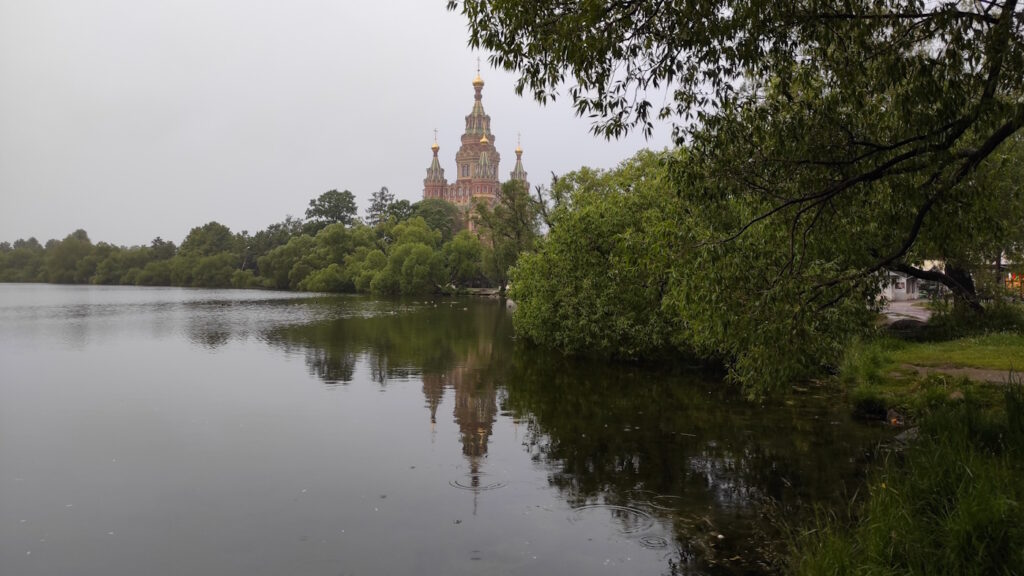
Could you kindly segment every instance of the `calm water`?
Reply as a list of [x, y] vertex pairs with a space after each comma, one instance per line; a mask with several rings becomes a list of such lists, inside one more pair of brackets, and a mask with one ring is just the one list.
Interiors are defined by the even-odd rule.
[[747, 404], [710, 378], [569, 361], [517, 346], [505, 308], [493, 301], [450, 299], [395, 303], [351, 297], [330, 298], [262, 292], [0, 284], [0, 573], [14, 575], [217, 575], [628, 574], [757, 573], [773, 532], [763, 520], [766, 512], [797, 521], [811, 505], [845, 497], [859, 487], [863, 459], [884, 432], [849, 421], [847, 409], [812, 397], [771, 408]]

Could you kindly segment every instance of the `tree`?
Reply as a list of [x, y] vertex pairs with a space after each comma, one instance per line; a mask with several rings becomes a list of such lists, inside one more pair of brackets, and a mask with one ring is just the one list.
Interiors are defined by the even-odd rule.
[[[492, 50], [491, 64], [520, 73], [517, 88], [545, 102], [564, 86], [578, 113], [594, 117], [593, 131], [610, 139], [637, 128], [649, 134], [655, 118], [673, 119], [678, 151], [665, 158], [674, 199], [680, 204], [685, 243], [663, 247], [674, 251], [673, 272], [663, 304], [686, 322], [697, 349], [728, 359], [734, 378], [762, 391], [814, 373], [836, 358], [848, 337], [865, 327], [865, 311], [874, 304], [882, 272], [894, 269], [944, 283], [964, 307], [984, 312], [967, 264], [950, 259], [944, 272], [927, 273], [918, 266], [924, 259], [975, 252], [966, 248], [999, 206], [1019, 222], [1024, 215], [1006, 188], [975, 185], [1024, 125], [1024, 15], [1017, 1], [968, 3], [907, 0], [810, 3], [788, 1], [696, 2], [547, 0], [536, 2], [450, 1], [468, 17], [472, 45]], [[1006, 237], [983, 242], [1006, 243]]]
[[[1021, 217], [1024, 213], [1024, 180], [1021, 176], [1021, 168], [1024, 164], [1024, 135], [1017, 134], [990, 156], [963, 184], [964, 196], [973, 200], [954, 211], [945, 211], [935, 214], [943, 220], [936, 220], [930, 230], [922, 232], [921, 238], [912, 253], [932, 259], [939, 259], [946, 263], [944, 274], [958, 278], [957, 290], [966, 294], [962, 300], [979, 299], [1000, 295], [1004, 286], [1004, 261], [1020, 262], [1024, 245], [1024, 229], [1021, 225]], [[909, 260], [909, 264], [898, 263], [891, 268], [925, 280], [942, 281], [943, 277], [925, 269], [919, 261]]]
[[444, 244], [442, 250], [449, 283], [458, 286], [462, 286], [479, 280], [482, 274], [481, 263], [483, 251], [483, 247], [479, 239], [468, 230], [463, 230], [450, 241]]
[[305, 277], [301, 271], [311, 272], [312, 268], [299, 266], [301, 259], [315, 248], [315, 239], [307, 235], [300, 235], [292, 238], [287, 244], [275, 248], [259, 259], [258, 264], [261, 275], [268, 280], [269, 287], [280, 289], [295, 288]]
[[177, 250], [173, 242], [163, 240], [162, 238], [158, 236], [152, 240], [150, 247], [152, 250], [152, 257], [158, 260], [164, 260], [169, 259], [174, 256]]
[[[811, 305], [824, 307], [887, 267], [916, 274], [914, 249], [924, 233], [974, 199], [960, 185], [1004, 142], [1024, 125], [1024, 15], [1017, 1], [964, 3], [904, 0], [821, 3], [755, 0], [746, 3], [703, 1], [681, 3], [647, 0], [602, 4], [581, 0], [545, 0], [538, 2], [469, 1], [448, 3], [468, 17], [472, 45], [492, 51], [491, 64], [521, 73], [515, 88], [544, 102], [555, 97], [563, 82], [572, 81], [567, 91], [578, 114], [595, 117], [594, 132], [612, 138], [638, 128], [649, 134], [655, 118], [675, 118], [678, 142], [690, 144], [693, 154], [678, 177], [690, 180], [695, 208], [711, 213], [725, 200], [748, 202], [747, 215], [708, 240], [726, 243], [767, 219], [784, 220], [789, 226], [790, 270], [798, 270], [814, 234], [824, 230], [852, 239], [852, 257], [837, 263], [833, 274], [815, 279], [802, 296]], [[978, 307], [976, 298], [957, 273], [936, 276], [966, 303]], [[861, 235], [877, 221], [879, 231]]]
[[560, 190], [571, 203], [565, 201], [550, 214], [551, 231], [536, 253], [522, 255], [512, 272], [510, 296], [518, 304], [514, 320], [517, 333], [539, 344], [566, 352], [622, 358], [652, 357], [669, 351], [690, 352], [691, 337], [679, 315], [664, 305], [673, 272], [685, 252], [682, 248], [685, 231], [691, 227], [676, 200], [661, 156], [644, 151], [609, 172], [584, 169], [559, 179]]
[[275, 223], [247, 238], [245, 243], [243, 268], [250, 264], [256, 264], [260, 258], [276, 247], [284, 245], [293, 237], [302, 234], [303, 224], [302, 220], [289, 215], [281, 222]]
[[237, 271], [234, 264], [234, 258], [230, 253], [222, 252], [217, 254], [198, 258], [193, 270], [191, 285], [196, 287], [217, 288], [223, 288], [232, 286], [232, 275]]
[[46, 281], [43, 265], [45, 249], [33, 236], [26, 240], [22, 239], [16, 240], [11, 246], [11, 250], [7, 253], [3, 263], [4, 267], [0, 272], [0, 281], [13, 282], [33, 282]]
[[401, 222], [413, 217], [414, 213], [413, 205], [407, 200], [403, 199], [395, 202], [388, 206], [387, 212], [387, 217], [397, 222]]
[[100, 241], [94, 248], [92, 252], [85, 260], [92, 260], [89, 266], [95, 271], [88, 281], [93, 284], [120, 284], [128, 269], [126, 255], [127, 250]]
[[412, 206], [412, 217], [420, 217], [424, 219], [430, 228], [440, 231], [442, 235], [442, 242], [448, 242], [462, 226], [462, 218], [458, 208], [452, 203], [439, 199], [424, 199]]
[[511, 180], [504, 183], [494, 201], [493, 206], [486, 202], [478, 201], [476, 205], [476, 218], [481, 235], [488, 247], [485, 254], [485, 269], [489, 277], [499, 285], [503, 294], [508, 284], [508, 271], [514, 265], [520, 254], [532, 248], [539, 234], [540, 210], [538, 203], [529, 194], [524, 184], [519, 181]]
[[158, 260], [152, 261], [146, 264], [136, 277], [136, 284], [146, 286], [167, 286], [171, 285], [171, 277], [172, 273], [171, 264], [172, 259], [166, 260]]
[[357, 222], [357, 208], [354, 195], [350, 191], [346, 190], [340, 192], [336, 190], [331, 190], [322, 194], [318, 198], [311, 200], [305, 214], [307, 219], [311, 221], [320, 228], [332, 223], [339, 223], [349, 226]]
[[192, 228], [182, 243], [177, 253], [183, 256], [202, 257], [215, 255], [224, 252], [236, 253], [236, 240], [229, 228], [215, 221], [211, 221], [203, 226]]
[[[523, 256], [513, 271], [514, 283], [510, 295], [519, 305], [514, 319], [518, 332], [533, 341], [569, 352], [628, 358], [652, 357], [667, 353], [699, 356], [728, 364], [731, 377], [756, 395], [817, 374], [823, 365], [836, 362], [848, 337], [868, 328], [874, 312], [866, 305], [878, 291], [877, 280], [860, 286], [862, 291], [819, 311], [805, 305], [800, 295], [801, 283], [781, 281], [777, 273], [788, 259], [788, 228], [780, 222], [758, 227], [728, 244], [706, 243], [723, 224], [679, 200], [680, 188], [671, 171], [688, 160], [686, 150], [662, 154], [642, 153], [608, 174], [585, 169], [560, 179], [558, 185], [568, 197], [551, 215], [552, 228], [537, 252]], [[814, 259], [803, 266], [810, 277], [831, 274], [835, 257], [840, 257], [842, 242], [829, 246], [819, 245]], [[730, 204], [737, 220], [749, 217], [750, 205]]]
[[421, 243], [428, 246], [432, 249], [440, 245], [442, 236], [441, 232], [430, 228], [426, 221], [420, 217], [415, 217], [398, 224], [392, 229], [392, 235], [396, 246], [409, 243]]
[[305, 278], [299, 285], [299, 289], [304, 291], [321, 292], [344, 292], [352, 289], [352, 282], [345, 269], [337, 263], [332, 263], [328, 267], [315, 271]]
[[395, 201], [394, 194], [386, 187], [381, 186], [380, 190], [371, 194], [370, 203], [367, 209], [367, 216], [366, 221], [368, 225], [374, 226], [387, 219], [390, 207]]
[[47, 247], [44, 258], [44, 264], [47, 281], [53, 283], [84, 283], [93, 275], [91, 270], [80, 270], [79, 265], [94, 250], [87, 233], [80, 229], [65, 237], [63, 241], [57, 241], [47, 242]]
[[315, 238], [315, 247], [313, 251], [318, 262], [325, 266], [331, 263], [342, 264], [347, 256], [360, 247], [370, 247], [374, 246], [375, 237], [372, 230], [363, 224], [347, 228], [340, 224], [332, 224], [320, 231]]
[[388, 256], [386, 266], [377, 273], [370, 284], [370, 290], [377, 294], [396, 295], [428, 294], [436, 290], [437, 284], [443, 279], [444, 271], [443, 257], [428, 245], [415, 240], [395, 245]]
[[380, 272], [387, 264], [387, 257], [381, 250], [357, 249], [354, 253], [346, 258], [346, 269], [349, 276], [352, 280], [356, 291], [366, 293], [371, 291], [373, 281]]

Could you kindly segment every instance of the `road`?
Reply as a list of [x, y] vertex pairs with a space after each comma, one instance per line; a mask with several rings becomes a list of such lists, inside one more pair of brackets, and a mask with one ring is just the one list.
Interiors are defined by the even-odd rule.
[[931, 311], [925, 307], [928, 301], [923, 299], [918, 300], [889, 302], [881, 311], [886, 315], [888, 324], [903, 319], [910, 319], [923, 322], [927, 322], [931, 315]]

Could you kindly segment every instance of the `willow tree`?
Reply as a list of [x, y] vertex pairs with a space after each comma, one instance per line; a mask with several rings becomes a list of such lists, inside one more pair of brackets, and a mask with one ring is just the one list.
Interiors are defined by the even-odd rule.
[[[610, 139], [635, 129], [650, 134], [655, 120], [671, 120], [677, 142], [688, 149], [671, 171], [679, 201], [701, 216], [701, 230], [691, 247], [695, 271], [713, 278], [679, 277], [677, 302], [697, 335], [748, 360], [746, 370], [790, 352], [787, 343], [818, 338], [842, 325], [849, 312], [872, 300], [881, 272], [892, 269], [945, 284], [966, 307], [983, 310], [962, 256], [978, 252], [971, 247], [992, 218], [1024, 220], [1021, 204], [1010, 188], [978, 186], [978, 169], [1019, 134], [1024, 123], [1024, 15], [1016, 1], [940, 2], [910, 0], [784, 1], [634, 0], [467, 0], [448, 4], [468, 17], [471, 45], [489, 50], [491, 64], [518, 73], [517, 90], [543, 102], [566, 96], [579, 114], [593, 118], [593, 132]], [[945, 271], [924, 271], [924, 258], [948, 258]], [[720, 319], [731, 314], [734, 326]]]
[[481, 238], [486, 246], [483, 256], [483, 266], [489, 279], [499, 286], [501, 293], [505, 293], [509, 280], [509, 270], [516, 262], [521, 254], [533, 249], [539, 235], [541, 208], [540, 203], [532, 198], [523, 182], [515, 180], [509, 180], [502, 185], [493, 203], [478, 200], [474, 205], [474, 217]]
[[[710, 202], [742, 195], [759, 206], [756, 216], [723, 233], [723, 241], [769, 217], [788, 219], [795, 245], [816, 228], [857, 235], [864, 215], [888, 229], [864, 246], [855, 241], [856, 253], [835, 277], [819, 282], [825, 289], [893, 266], [916, 275], [914, 245], [930, 225], [971, 200], [960, 186], [984, 160], [1024, 124], [1024, 16], [1016, 1], [930, 2], [915, 0], [794, 1], [532, 0], [469, 0], [449, 3], [468, 17], [472, 45], [492, 51], [491, 63], [520, 73], [516, 87], [543, 102], [556, 98], [563, 87], [580, 115], [593, 116], [595, 133], [614, 138], [636, 128], [650, 134], [653, 119], [675, 117], [678, 140], [690, 142], [719, 180], [701, 195]], [[953, 275], [931, 276], [970, 302], [975, 296]], [[828, 301], [831, 290], [817, 290], [813, 298]]]

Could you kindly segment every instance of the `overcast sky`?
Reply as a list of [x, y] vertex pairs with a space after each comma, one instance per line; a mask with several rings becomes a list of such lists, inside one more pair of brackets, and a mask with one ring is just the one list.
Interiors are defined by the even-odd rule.
[[[370, 193], [385, 185], [401, 199], [419, 200], [435, 127], [439, 130], [442, 165], [454, 181], [454, 154], [471, 106], [477, 53], [468, 48], [465, 20], [438, 0], [0, 0], [0, 240], [60, 238], [83, 227], [94, 241], [142, 245], [158, 235], [179, 243], [191, 228], [215, 219], [234, 230], [256, 231], [289, 215], [302, 216], [309, 200], [330, 189], [349, 189], [356, 195], [362, 215]], [[662, 125], [648, 142], [639, 134], [610, 143], [588, 133], [589, 121], [575, 117], [567, 100], [543, 106], [513, 93], [514, 76], [488, 67], [482, 53], [485, 105], [502, 159], [501, 178], [506, 180], [513, 164], [516, 133], [521, 132], [525, 166], [534, 184], [582, 166], [611, 167], [643, 147], [661, 149], [670, 142], [670, 128]]]

